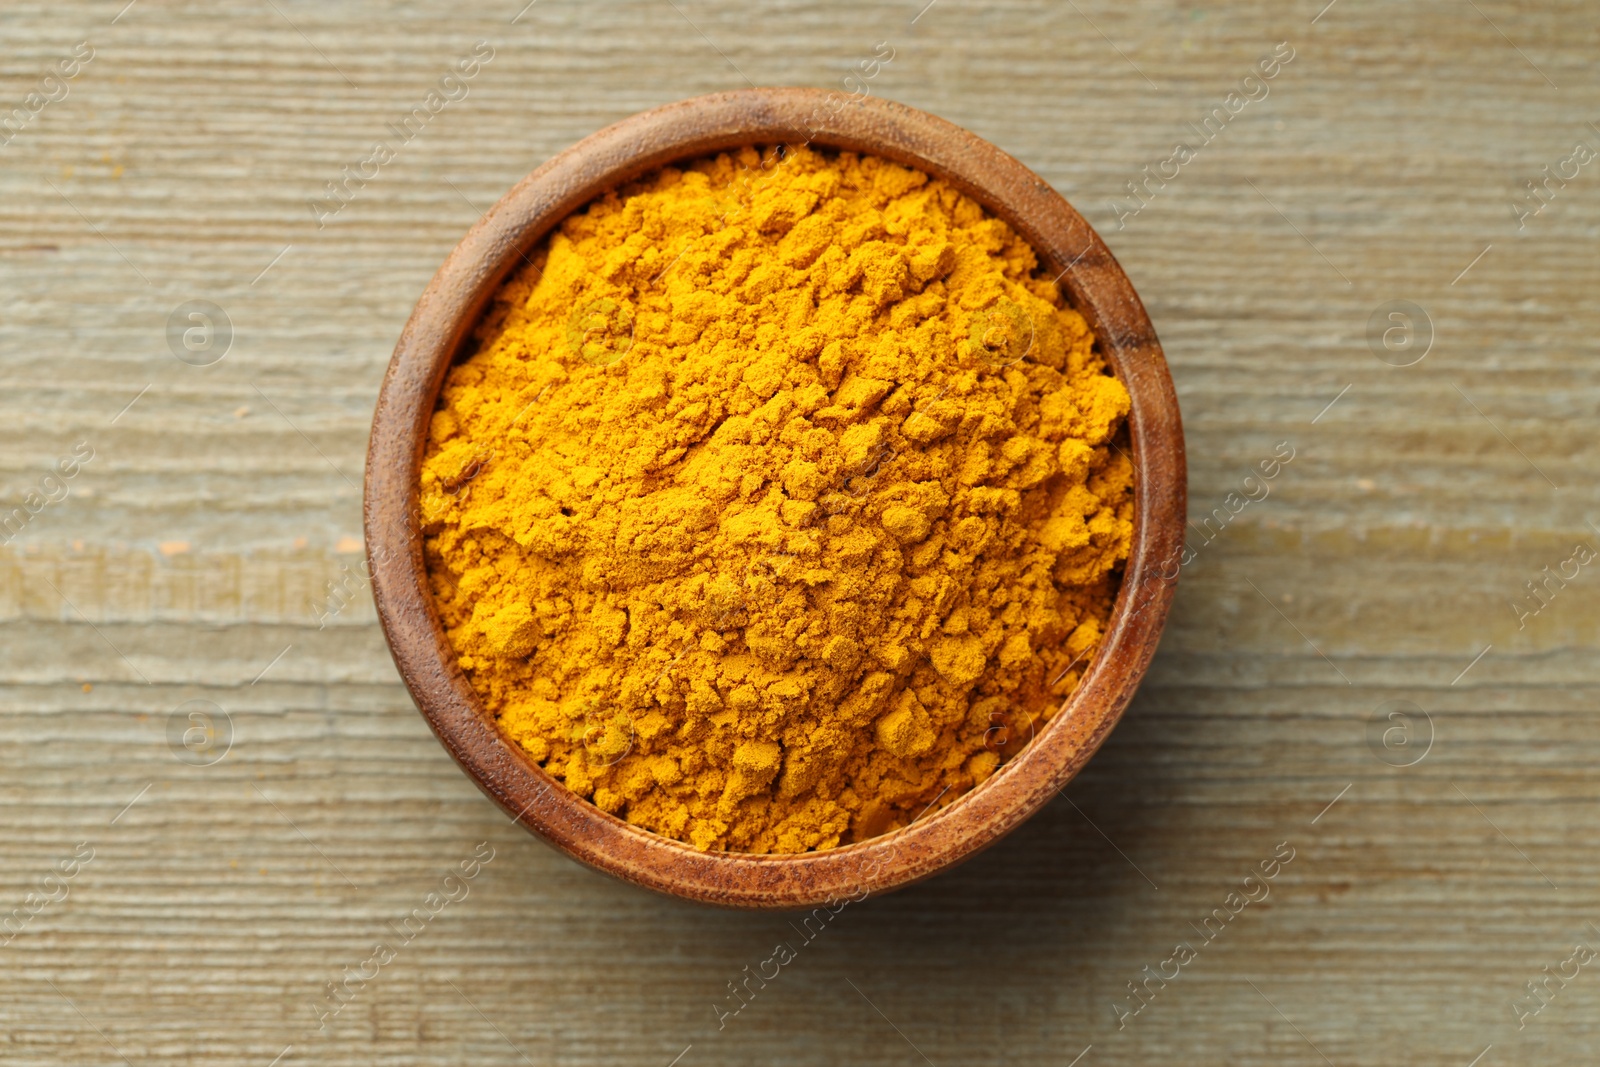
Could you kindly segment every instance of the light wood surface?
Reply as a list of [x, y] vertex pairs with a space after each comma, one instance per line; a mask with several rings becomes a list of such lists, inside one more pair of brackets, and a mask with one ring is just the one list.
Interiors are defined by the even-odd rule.
[[[859, 4], [567, 3], [454, 3], [95, 3], [8, 4], [0, 14], [0, 120], [83, 40], [94, 56], [0, 151], [0, 489], [9, 511], [80, 440], [95, 456], [0, 552], [0, 927], [78, 849], [94, 855], [0, 950], [0, 1047], [7, 1064], [413, 1064], [1026, 1063], [1448, 1064], [1589, 1063], [1600, 1034], [1600, 974], [1586, 966], [1519, 1030], [1512, 1004], [1581, 942], [1600, 948], [1596, 694], [1600, 564], [1586, 566], [1521, 630], [1510, 602], [1582, 540], [1600, 549], [1594, 466], [1600, 160], [1583, 167], [1520, 232], [1512, 206], [1580, 141], [1600, 149], [1594, 12], [1579, 2], [1145, 4]], [[411, 303], [478, 212], [549, 155], [608, 122], [661, 102], [749, 83], [836, 86], [882, 40], [896, 51], [869, 89], [964, 124], [1045, 176], [1098, 227], [1146, 301], [1174, 371], [1188, 434], [1191, 517], [1201, 520], [1284, 440], [1296, 458], [1185, 567], [1162, 650], [1122, 726], [1064, 796], [991, 852], [925, 885], [843, 911], [719, 1031], [728, 984], [800, 936], [783, 916], [726, 913], [659, 898], [580, 868], [512, 827], [455, 768], [403, 694], [364, 595], [321, 626], [310, 604], [359, 557], [359, 477], [375, 389]], [[495, 58], [320, 231], [306, 202], [371, 150], [481, 38]], [[1296, 858], [1121, 1031], [1113, 1008], [1147, 964], [1153, 969], [1283, 841]], [[1283, 40], [1295, 59], [1120, 230], [1111, 207]], [[495, 858], [319, 1031], [322, 995], [486, 841]], [[1437, 337], [1422, 363], [1387, 367], [1367, 345], [1373, 310], [1400, 299], [1427, 309]], [[167, 317], [191, 299], [224, 306], [235, 334], [225, 359], [191, 367], [168, 351]], [[1431, 716], [1432, 746], [1413, 767], [1387, 766], [1368, 743], [1368, 716], [1399, 699]], [[181, 763], [168, 739], [171, 712], [195, 699], [226, 709], [233, 746], [214, 766]]]

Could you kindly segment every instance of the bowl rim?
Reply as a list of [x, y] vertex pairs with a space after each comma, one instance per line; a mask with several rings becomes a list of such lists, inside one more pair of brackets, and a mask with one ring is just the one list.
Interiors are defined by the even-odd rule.
[[[365, 472], [364, 529], [375, 604], [395, 665], [424, 718], [467, 775], [517, 823], [573, 858], [641, 887], [718, 906], [777, 909], [840, 905], [910, 885], [972, 856], [1016, 828], [1070, 782], [1116, 725], [1150, 663], [1169, 610], [1180, 565], [1186, 509], [1185, 456], [1177, 398], [1163, 354], [1146, 311], [1120, 266], [1090, 225], [1051, 187], [1014, 158], [969, 131], [923, 111], [886, 100], [807, 88], [756, 88], [699, 96], [632, 115], [573, 144], [528, 175], [480, 218], [442, 264], [417, 303], [395, 347], [376, 404]], [[426, 433], [445, 375], [505, 277], [563, 219], [607, 190], [662, 166], [745, 144], [812, 144], [872, 154], [923, 170], [968, 194], [1026, 238], [1096, 334], [1097, 344], [1132, 398], [1129, 431], [1135, 475], [1135, 526], [1129, 558], [1106, 632], [1073, 694], [1024, 749], [980, 785], [938, 811], [881, 837], [817, 852], [783, 855], [707, 852], [629, 824], [569, 791], [502, 735], [455, 660], [427, 585], [419, 518], [420, 472]]]

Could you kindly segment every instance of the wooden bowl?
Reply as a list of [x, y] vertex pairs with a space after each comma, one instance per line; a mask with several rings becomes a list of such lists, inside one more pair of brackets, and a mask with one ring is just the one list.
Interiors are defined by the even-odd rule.
[[[480, 219], [445, 261], [418, 302], [396, 346], [376, 406], [366, 469], [365, 533], [377, 611], [399, 671], [426, 720], [467, 774], [515, 820], [570, 856], [639, 886], [703, 902], [746, 908], [800, 908], [883, 893], [930, 876], [993, 844], [1056, 795], [1094, 753], [1119, 719], [1147, 668], [1166, 618], [1178, 570], [1185, 518], [1185, 459], [1178, 406], [1164, 357], [1145, 310], [1119, 265], [1087, 222], [1051, 187], [1006, 153], [947, 121], [903, 105], [811, 89], [775, 88], [713, 94], [664, 106], [613, 124], [560, 153], [520, 182]], [[800, 855], [708, 853], [630, 825], [567, 790], [503, 736], [456, 662], [428, 589], [419, 524], [419, 475], [426, 433], [444, 377], [499, 285], [554, 226], [606, 190], [660, 166], [738, 146], [809, 143], [879, 155], [941, 178], [973, 197], [1029, 240], [1047, 269], [1062, 273], [1067, 298], [1092, 326], [1104, 355], [1131, 395], [1130, 436], [1136, 483], [1134, 537], [1123, 583], [1103, 640], [1070, 700], [1020, 753], [969, 794], [900, 830], [856, 844]]]

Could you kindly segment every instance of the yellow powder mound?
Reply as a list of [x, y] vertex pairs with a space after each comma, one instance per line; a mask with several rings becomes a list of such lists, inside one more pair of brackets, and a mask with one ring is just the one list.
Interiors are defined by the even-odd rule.
[[564, 222], [501, 292], [479, 330], [477, 353], [452, 368], [431, 426], [421, 484], [428, 565], [435, 596], [460, 663], [508, 736], [571, 790], [634, 824], [708, 850], [796, 853], [881, 834], [961, 796], [1022, 747], [1071, 689], [1102, 633], [1132, 534], [1131, 466], [1112, 441], [1129, 409], [1128, 395], [1092, 348], [1093, 336], [1016, 233], [945, 183], [877, 158], [797, 149], [763, 153], [750, 149], [664, 170], [606, 196]]

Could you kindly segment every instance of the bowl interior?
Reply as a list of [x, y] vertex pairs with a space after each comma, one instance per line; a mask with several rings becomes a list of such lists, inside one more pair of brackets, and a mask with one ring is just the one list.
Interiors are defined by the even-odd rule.
[[[397, 667], [431, 728], [472, 779], [517, 821], [574, 858], [644, 887], [705, 902], [742, 907], [793, 908], [862, 898], [922, 879], [994, 843], [1060, 791], [1106, 738], [1147, 669], [1169, 608], [1183, 540], [1185, 470], [1181, 425], [1170, 376], [1148, 317], [1126, 276], [1092, 229], [1058, 194], [1014, 159], [963, 129], [907, 106], [809, 89], [758, 89], [695, 98], [636, 115], [580, 141], [529, 175], [478, 221], [445, 262], [420, 299], [397, 344], [375, 411], [366, 474], [365, 527], [375, 600]], [[803, 143], [875, 154], [925, 171], [960, 188], [1024, 235], [1096, 333], [1098, 347], [1130, 393], [1129, 437], [1135, 472], [1135, 533], [1120, 592], [1101, 643], [1068, 702], [1020, 753], [960, 799], [898, 831], [855, 844], [795, 856], [705, 852], [630, 825], [565, 789], [502, 735], [456, 663], [428, 590], [418, 516], [419, 477], [426, 432], [444, 377], [500, 284], [555, 225], [603, 191], [664, 165], [747, 144]]]

